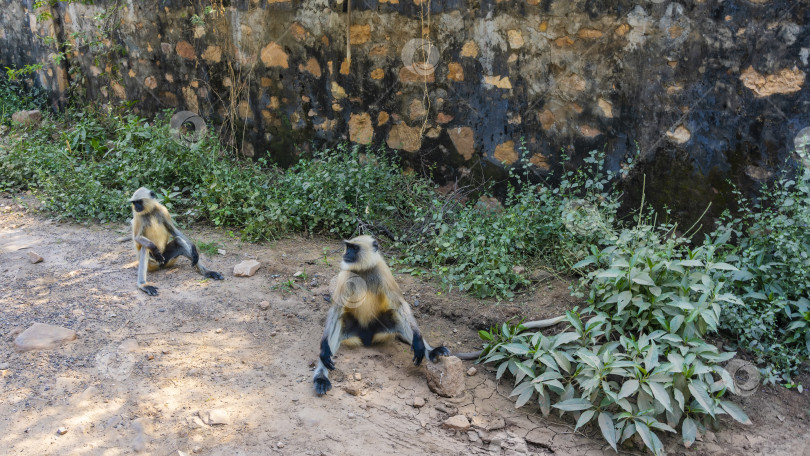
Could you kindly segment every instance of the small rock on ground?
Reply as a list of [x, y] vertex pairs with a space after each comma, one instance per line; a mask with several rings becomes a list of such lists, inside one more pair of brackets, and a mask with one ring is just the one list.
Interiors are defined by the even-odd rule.
[[269, 301], [262, 301], [258, 305], [261, 310], [267, 310], [270, 306], [270, 305]]
[[26, 253], [28, 260], [31, 264], [36, 264], [41, 262], [45, 259], [44, 258], [35, 252], [31, 251], [30, 251]]
[[212, 425], [225, 425], [230, 424], [230, 419], [227, 412], [221, 409], [210, 409], [212, 410], [200, 411], [199, 416], [205, 424]]
[[456, 415], [449, 418], [443, 422], [443, 427], [449, 429], [457, 430], [466, 431], [470, 428], [470, 424], [466, 416], [462, 415]]
[[353, 376], [354, 380], [358, 381], [362, 380], [362, 375], [359, 373], [354, 373]]
[[486, 419], [480, 416], [474, 416], [471, 421], [471, 425], [476, 428], [483, 429], [489, 431], [499, 430], [505, 428], [505, 421], [502, 417], [497, 417]]
[[477, 374], [477, 369], [474, 367], [470, 367], [466, 372], [468, 376], [473, 376]]
[[65, 435], [68, 431], [66, 427], [59, 427], [57, 430], [57, 434], [60, 435]]
[[366, 395], [366, 391], [361, 387], [352, 385], [346, 385], [344, 388], [347, 393], [353, 396], [364, 396]]
[[40, 122], [42, 118], [42, 113], [38, 110], [25, 110], [16, 112], [12, 116], [12, 121], [16, 123], [27, 125], [32, 125], [36, 124]]
[[26, 351], [38, 349], [48, 349], [53, 348], [65, 342], [75, 340], [77, 336], [75, 331], [62, 327], [41, 323], [35, 323], [15, 338], [14, 343], [17, 350], [22, 351]]
[[255, 260], [245, 260], [236, 265], [233, 272], [234, 276], [241, 277], [249, 277], [253, 276], [260, 267], [261, 263]]
[[424, 406], [425, 404], [425, 399], [421, 397], [415, 397], [412, 404], [414, 408], [420, 408]]
[[0, 363], [0, 370], [6, 370], [10, 368], [10, 364], [6, 362], [2, 363]]
[[431, 391], [441, 396], [448, 397], [453, 397], [459, 395], [464, 391], [465, 385], [463, 366], [462, 361], [455, 356], [441, 357], [438, 363], [426, 363], [426, 375], [428, 385]]

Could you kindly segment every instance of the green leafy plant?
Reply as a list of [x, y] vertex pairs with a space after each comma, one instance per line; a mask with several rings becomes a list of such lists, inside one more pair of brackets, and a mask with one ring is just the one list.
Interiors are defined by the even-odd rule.
[[736, 268], [716, 259], [716, 251], [727, 239], [709, 239], [698, 248], [690, 249], [685, 239], [671, 237], [671, 231], [640, 222], [636, 227], [621, 229], [614, 240], [603, 248], [591, 247], [593, 253], [574, 266], [578, 268], [592, 268], [580, 282], [579, 293], [589, 305], [580, 312], [575, 309], [566, 313], [567, 330], [555, 335], [524, 331], [520, 325], [503, 325], [499, 330], [483, 331], [479, 334], [486, 343], [481, 362], [498, 364], [497, 379], [508, 370], [515, 378], [511, 396], [517, 396], [516, 407], [523, 406], [535, 397], [543, 414], [550, 414], [552, 409], [575, 416], [577, 429], [593, 421], [613, 449], [637, 437], [653, 454], [663, 454], [663, 447], [657, 432], [679, 433], [687, 448], [719, 415], [726, 414], [747, 425], [751, 421], [736, 404], [723, 398], [726, 391], [734, 388], [733, 378], [719, 364], [734, 356], [734, 352], [722, 352], [703, 339], [707, 333], [716, 331], [720, 317], [720, 302], [737, 300], [734, 296], [724, 292], [724, 273]]
[[[482, 297], [510, 298], [531, 283], [527, 270], [544, 264], [564, 271], [588, 253], [583, 247], [606, 235], [618, 205], [618, 194], [611, 190], [616, 176], [604, 171], [604, 155], [594, 150], [577, 170], [563, 173], [558, 186], [536, 182], [527, 163], [513, 170], [504, 207], [495, 210], [460, 201], [459, 195], [442, 195], [435, 190], [435, 184], [423, 176], [403, 173], [396, 160], [384, 152], [345, 145], [315, 152], [284, 171], [260, 159], [254, 162], [238, 161], [221, 147], [216, 136], [204, 137], [194, 148], [178, 147], [166, 122], [172, 113], [168, 111], [152, 123], [131, 114], [101, 113], [90, 110], [69, 110], [62, 119], [47, 120], [40, 130], [19, 135], [1, 152], [4, 190], [34, 189], [43, 203], [43, 208], [59, 216], [77, 219], [121, 220], [129, 215], [125, 196], [142, 185], [156, 190], [168, 208], [188, 221], [205, 220], [215, 225], [237, 229], [248, 240], [274, 239], [291, 232], [316, 233], [345, 238], [364, 231], [389, 237], [400, 256], [397, 263], [416, 273], [427, 273], [440, 277], [447, 288], [457, 288]], [[582, 225], [590, 217], [595, 229], [573, 230], [569, 227]]]
[[23, 110], [31, 110], [35, 109], [44, 110], [47, 105], [47, 92], [43, 89], [36, 86], [29, 87], [19, 80], [22, 76], [26, 75], [35, 70], [33, 66], [27, 66], [20, 69], [6, 68], [6, 74], [0, 73], [0, 125], [10, 125], [12, 115], [16, 112]]
[[[524, 267], [516, 269], [517, 265], [541, 264], [565, 271], [588, 253], [581, 247], [608, 235], [621, 197], [614, 189], [616, 174], [605, 171], [604, 154], [593, 150], [576, 170], [563, 173], [557, 186], [532, 182], [530, 165], [526, 162], [511, 171], [504, 207], [495, 210], [477, 205], [446, 205], [444, 201], [435, 200], [417, 212], [417, 221], [427, 234], [410, 243], [401, 243], [405, 262], [429, 269], [450, 288], [454, 287], [481, 297], [513, 298], [515, 291], [531, 284]], [[587, 230], [577, 229], [586, 219], [593, 227]], [[575, 208], [589, 207], [586, 215]]]
[[721, 328], [744, 348], [757, 355], [757, 362], [764, 364], [766, 381], [793, 385], [792, 377], [810, 354], [810, 167], [806, 151], [798, 151], [800, 160], [792, 168], [792, 178], [789, 174], [779, 178], [771, 185], [764, 188], [757, 200], [750, 201], [737, 191], [741, 209], [735, 217], [728, 211], [722, 218], [717, 232], [731, 233], [737, 237], [737, 244], [728, 246], [724, 253], [728, 262], [736, 265], [742, 270], [732, 275], [731, 286], [740, 299], [723, 303], [727, 317], [722, 321]]

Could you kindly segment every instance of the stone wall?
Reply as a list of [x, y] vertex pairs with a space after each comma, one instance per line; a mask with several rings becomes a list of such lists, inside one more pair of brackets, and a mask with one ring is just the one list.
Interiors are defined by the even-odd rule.
[[[167, 108], [191, 110], [227, 128], [247, 156], [267, 154], [283, 165], [295, 160], [295, 145], [309, 142], [332, 143], [347, 139], [360, 144], [384, 144], [399, 151], [413, 167], [435, 163], [438, 178], [445, 182], [471, 175], [496, 175], [523, 156], [541, 176], [560, 162], [561, 151], [578, 158], [594, 148], [606, 150], [613, 170], [628, 156], [640, 154], [640, 171], [629, 180], [628, 191], [638, 195], [644, 174], [649, 198], [655, 203], [666, 203], [684, 218], [699, 214], [710, 200], [722, 207], [729, 188], [726, 179], [747, 188], [771, 177], [789, 155], [796, 133], [810, 124], [809, 97], [805, 82], [810, 52], [810, 2], [793, 0], [602, 1], [506, 0], [352, 0], [350, 14], [348, 0], [293, 0], [97, 1], [95, 6], [60, 2], [53, 10], [53, 19], [39, 24], [31, 10], [33, 1], [0, 0], [2, 65], [44, 62], [55, 47], [43, 45], [34, 34], [70, 37], [78, 31], [89, 35], [99, 24], [93, 17], [117, 5], [121, 8], [106, 21], [110, 36], [101, 46], [76, 48], [62, 66], [48, 65], [38, 75], [41, 84], [62, 91], [72, 78], [81, 82], [91, 100], [113, 99], [135, 101], [134, 109], [145, 116]], [[97, 57], [117, 43], [126, 51]]]

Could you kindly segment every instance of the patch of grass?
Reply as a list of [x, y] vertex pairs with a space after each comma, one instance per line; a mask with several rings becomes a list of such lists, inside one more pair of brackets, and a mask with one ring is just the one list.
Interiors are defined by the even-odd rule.
[[198, 249], [198, 250], [210, 256], [216, 255], [221, 247], [222, 249], [222, 244], [215, 241], [209, 242], [199, 241], [195, 243]]

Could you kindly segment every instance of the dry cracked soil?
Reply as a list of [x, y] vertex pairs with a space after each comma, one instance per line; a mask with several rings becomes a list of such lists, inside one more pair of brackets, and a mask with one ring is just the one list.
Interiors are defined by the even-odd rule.
[[[445, 455], [596, 455], [613, 453], [592, 426], [575, 432], [570, 419], [541, 416], [536, 405], [514, 409], [509, 378], [498, 382], [489, 366], [479, 366], [477, 375], [465, 376], [466, 390], [459, 398], [441, 398], [428, 390], [423, 367], [413, 367], [408, 346], [396, 342], [368, 348], [343, 348], [337, 356], [333, 390], [323, 397], [316, 397], [310, 381], [326, 312], [329, 280], [339, 270], [340, 244], [326, 238], [292, 238], [262, 245], [243, 243], [222, 231], [203, 226], [186, 230], [193, 239], [214, 243], [223, 253], [202, 256], [206, 263], [226, 276], [224, 282], [204, 280], [182, 258], [174, 268], [150, 275], [161, 293], [153, 298], [135, 289], [136, 265], [131, 243], [115, 241], [126, 229], [121, 226], [54, 222], [5, 197], [0, 199], [0, 451], [9, 455], [115, 455], [136, 453], [162, 455], [238, 455], [255, 454], [334, 455], [440, 454]], [[551, 276], [514, 302], [481, 301], [458, 293], [444, 293], [435, 282], [398, 274], [405, 296], [417, 304], [414, 311], [427, 339], [463, 352], [479, 348], [477, 330], [512, 317], [551, 318], [574, 305], [565, 281]], [[810, 394], [762, 385], [754, 396], [734, 398], [754, 421], [749, 427], [721, 418], [719, 427], [687, 450], [673, 437], [663, 439], [669, 454], [702, 455], [810, 455]], [[49, 350], [15, 351], [14, 336], [37, 321], [74, 329], [79, 337]], [[233, 266], [245, 259], [256, 259], [263, 264], [253, 277], [233, 277]], [[446, 430], [441, 423], [459, 413], [473, 421], [469, 431]], [[34, 251], [45, 259], [32, 265], [27, 254]], [[641, 448], [623, 448], [621, 454], [645, 454]]]

